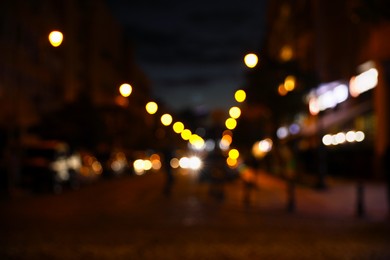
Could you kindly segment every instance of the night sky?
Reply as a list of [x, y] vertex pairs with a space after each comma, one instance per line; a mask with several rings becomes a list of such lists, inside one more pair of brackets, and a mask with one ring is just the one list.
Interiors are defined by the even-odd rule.
[[126, 31], [134, 43], [137, 63], [150, 79], [152, 83], [152, 92], [155, 98], [162, 100], [169, 107], [176, 110], [188, 108], [212, 110], [218, 108], [226, 109], [234, 103], [233, 94], [236, 89], [242, 87], [246, 68], [243, 62], [243, 56], [250, 51], [258, 52], [264, 34], [264, 27], [266, 0], [254, 1], [248, 0], [232, 1], [208, 1], [204, 0], [190, 1], [173, 0], [169, 1], [121, 0], [108, 0], [110, 6], [118, 20], [125, 25]]

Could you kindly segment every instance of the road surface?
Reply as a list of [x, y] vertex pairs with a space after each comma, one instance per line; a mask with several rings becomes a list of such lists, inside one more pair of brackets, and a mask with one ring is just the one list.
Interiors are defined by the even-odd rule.
[[[96, 182], [74, 191], [66, 191], [58, 195], [45, 194], [37, 195], [24, 194], [0, 201], [0, 259], [390, 259], [390, 224], [387, 217], [375, 207], [363, 218], [355, 218], [353, 206], [339, 203], [344, 199], [339, 197], [337, 202], [330, 204], [328, 202], [345, 193], [337, 187], [321, 193], [298, 187], [296, 191], [296, 213], [286, 212], [286, 187], [282, 181], [264, 175], [259, 183], [259, 188], [253, 192], [250, 206], [242, 204], [242, 187], [239, 181], [226, 184], [224, 188], [225, 196], [224, 201], [209, 196], [209, 186], [205, 183], [199, 184], [191, 174], [183, 175], [177, 173], [171, 196], [163, 196], [164, 176], [160, 171], [140, 176], [129, 176]], [[382, 196], [374, 193], [370, 196], [375, 199]]]

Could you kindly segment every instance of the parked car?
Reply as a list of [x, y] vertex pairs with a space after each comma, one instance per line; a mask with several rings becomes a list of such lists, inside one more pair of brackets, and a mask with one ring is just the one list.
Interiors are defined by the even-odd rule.
[[59, 141], [40, 141], [25, 145], [22, 151], [21, 180], [22, 187], [29, 188], [35, 191], [51, 191], [55, 193], [59, 193], [63, 190], [64, 186], [68, 186], [72, 188], [78, 188], [80, 184], [78, 173], [81, 166], [81, 159], [79, 154], [72, 151], [66, 143]]

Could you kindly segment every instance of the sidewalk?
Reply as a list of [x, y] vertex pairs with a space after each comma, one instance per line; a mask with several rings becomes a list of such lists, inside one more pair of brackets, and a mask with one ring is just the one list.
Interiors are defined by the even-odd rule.
[[[358, 218], [357, 208], [358, 200], [357, 183], [352, 181], [339, 180], [330, 177], [326, 179], [327, 188], [322, 190], [298, 183], [295, 186], [293, 198], [288, 192], [288, 187], [286, 180], [263, 171], [258, 171], [256, 180], [257, 188], [252, 190], [250, 204], [247, 210], [288, 210], [288, 200], [292, 201], [294, 206], [292, 212], [295, 214], [303, 214], [321, 217], [342, 218]], [[388, 218], [387, 192], [385, 183], [381, 183], [365, 182], [363, 186], [364, 190], [362, 203], [363, 207], [363, 217], [370, 220], [383, 220]], [[244, 208], [243, 201], [244, 188], [241, 180], [226, 184], [226, 207]]]

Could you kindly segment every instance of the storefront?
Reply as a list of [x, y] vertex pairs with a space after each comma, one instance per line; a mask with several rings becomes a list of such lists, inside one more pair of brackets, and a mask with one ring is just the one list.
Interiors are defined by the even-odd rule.
[[358, 73], [349, 80], [343, 80], [320, 84], [317, 88], [313, 89], [306, 97], [309, 111], [296, 117], [296, 121], [291, 123], [290, 126], [299, 125], [299, 132], [294, 133], [288, 131], [281, 135], [283, 129], [290, 129], [280, 127], [278, 137], [293, 146], [297, 154], [301, 172], [318, 173], [321, 169], [325, 169], [326, 174], [350, 178], [363, 178], [368, 179], [376, 176], [376, 152], [378, 119], [375, 101], [378, 73], [373, 62], [367, 62], [358, 68]]

